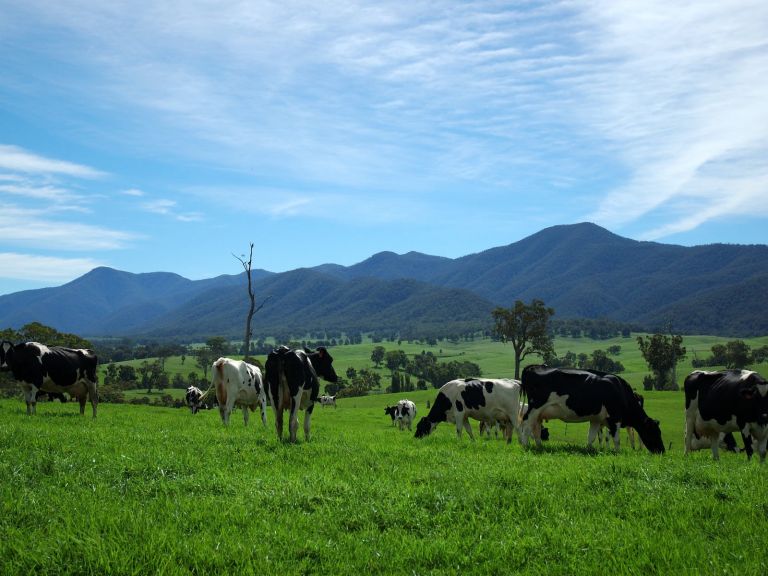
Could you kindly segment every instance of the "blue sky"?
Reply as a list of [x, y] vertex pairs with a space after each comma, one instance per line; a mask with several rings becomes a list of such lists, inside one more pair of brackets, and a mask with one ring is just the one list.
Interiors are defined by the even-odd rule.
[[768, 213], [768, 2], [762, 0], [498, 2], [426, 1], [267, 2], [0, 0], [0, 293], [63, 284], [100, 265], [136, 273], [168, 270], [194, 280], [243, 271], [237, 259], [254, 242], [254, 267], [277, 272], [330, 262], [349, 266], [383, 250], [456, 257], [511, 243], [551, 225], [590, 221], [629, 238], [687, 245], [710, 243], [765, 243]]

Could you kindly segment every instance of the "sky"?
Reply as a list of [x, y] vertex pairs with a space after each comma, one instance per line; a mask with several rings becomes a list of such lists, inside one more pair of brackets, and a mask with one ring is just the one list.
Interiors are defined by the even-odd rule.
[[64, 284], [101, 265], [135, 273], [166, 271], [194, 280], [239, 272], [253, 242], [253, 267], [278, 272], [330, 263], [353, 265], [381, 251], [417, 252], [454, 258], [515, 242], [550, 226], [589, 221], [627, 238], [685, 245], [716, 243], [766, 244], [768, 223], [768, 2], [762, 0], [441, 1], [290, 1], [0, 0], [0, 294]]

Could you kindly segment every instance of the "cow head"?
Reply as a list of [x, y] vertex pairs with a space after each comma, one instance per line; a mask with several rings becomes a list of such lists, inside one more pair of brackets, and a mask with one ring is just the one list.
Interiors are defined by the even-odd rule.
[[429, 420], [427, 416], [421, 418], [416, 427], [415, 438], [421, 438], [428, 435], [432, 432], [436, 425], [436, 424]]
[[14, 345], [9, 341], [2, 341], [0, 344], [0, 371], [6, 371], [10, 370], [12, 365]]
[[397, 406], [386, 406], [384, 410], [385, 415], [390, 415], [390, 416], [393, 421], [396, 417]]
[[314, 352], [306, 351], [312, 365], [317, 375], [329, 382], [334, 383], [338, 382], [338, 377], [332, 365], [333, 359], [325, 347], [318, 347]]
[[636, 429], [642, 441], [651, 453], [660, 454], [665, 453], [665, 449], [658, 420], [647, 417]]

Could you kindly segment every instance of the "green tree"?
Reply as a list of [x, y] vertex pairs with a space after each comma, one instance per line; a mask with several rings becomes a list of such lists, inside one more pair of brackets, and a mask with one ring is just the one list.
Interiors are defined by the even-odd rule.
[[529, 354], [538, 353], [544, 356], [548, 354], [553, 355], [554, 351], [553, 338], [549, 331], [549, 320], [555, 314], [554, 309], [545, 306], [544, 301], [534, 298], [529, 306], [520, 300], [515, 301], [514, 306], [508, 309], [501, 307], [496, 308], [492, 313], [495, 325], [492, 331], [505, 343], [511, 343], [514, 351], [515, 371], [515, 378], [519, 379], [521, 361]]
[[371, 360], [377, 368], [380, 367], [381, 363], [384, 359], [386, 351], [383, 346], [375, 346], [371, 354]]
[[729, 341], [726, 345], [726, 368], [736, 369], [737, 368], [741, 369], [751, 363], [752, 357], [751, 348], [742, 340], [735, 340], [733, 341]]
[[638, 336], [637, 341], [642, 355], [655, 378], [655, 389], [660, 390], [677, 390], [678, 386], [673, 374], [677, 363], [686, 357], [686, 348], [682, 346], [683, 339], [681, 335], [666, 335], [657, 333], [649, 337]]

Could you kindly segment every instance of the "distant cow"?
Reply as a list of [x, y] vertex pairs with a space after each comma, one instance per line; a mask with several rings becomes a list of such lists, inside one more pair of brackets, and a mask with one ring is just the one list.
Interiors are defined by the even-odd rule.
[[509, 379], [492, 379], [469, 378], [449, 381], [441, 387], [429, 413], [418, 422], [415, 437], [419, 438], [429, 435], [440, 422], [451, 422], [455, 424], [457, 436], [461, 437], [462, 428], [466, 430], [471, 439], [474, 438], [468, 418], [489, 422], [493, 421], [502, 423], [507, 431], [507, 442], [511, 441], [511, 430], [516, 429], [520, 410], [520, 382]]
[[36, 399], [38, 391], [57, 393], [65, 392], [78, 399], [81, 415], [84, 414], [86, 401], [90, 398], [94, 419], [96, 415], [98, 402], [96, 366], [98, 357], [91, 350], [49, 346], [34, 342], [15, 344], [4, 340], [0, 345], [0, 370], [10, 370], [16, 380], [20, 381], [24, 392], [28, 415], [36, 414]]
[[274, 411], [277, 436], [282, 440], [283, 428], [283, 410], [290, 410], [289, 421], [290, 442], [296, 442], [298, 423], [298, 410], [305, 410], [304, 423], [305, 440], [310, 441], [310, 431], [311, 415], [319, 394], [319, 376], [332, 383], [338, 382], [338, 378], [332, 365], [333, 359], [325, 347], [319, 347], [315, 351], [295, 349], [282, 346], [269, 353], [265, 366], [268, 385], [267, 391]]
[[399, 426], [400, 430], [402, 430], [406, 427], [410, 430], [412, 430], [412, 423], [415, 418], [416, 412], [416, 407], [413, 401], [405, 399], [398, 401], [398, 402], [395, 408], [395, 419]]
[[247, 425], [249, 420], [249, 409], [254, 412], [258, 406], [261, 412], [262, 423], [266, 426], [266, 394], [261, 372], [258, 367], [242, 361], [221, 357], [212, 364], [212, 387], [215, 391], [221, 417], [224, 424], [228, 426], [231, 412], [235, 406], [241, 407], [243, 412], [244, 424]]
[[711, 372], [695, 371], [686, 377], [684, 384], [686, 415], [685, 450], [686, 454], [700, 446], [694, 441], [698, 437], [708, 437], [714, 460], [719, 460], [720, 433], [741, 432], [748, 456], [751, 456], [753, 440], [760, 455], [760, 463], [764, 462], [768, 440], [768, 382], [758, 373], [746, 370], [724, 370]]
[[324, 395], [319, 397], [319, 401], [321, 405], [321, 406], [325, 407], [326, 406], [332, 406], [336, 409], [336, 396], [334, 396]]
[[619, 448], [619, 431], [621, 427], [631, 426], [636, 429], [645, 446], [653, 453], [665, 452], [658, 421], [651, 419], [645, 412], [628, 383], [617, 375], [589, 370], [551, 368], [543, 365], [529, 365], [522, 372], [522, 391], [528, 402], [528, 408], [523, 417], [518, 439], [526, 447], [536, 427], [542, 420], [557, 419], [567, 422], [590, 422], [587, 444], [591, 448], [601, 426], [606, 426], [614, 441], [615, 450]]
[[196, 414], [202, 406], [202, 400], [204, 393], [198, 388], [194, 386], [189, 386], [186, 391], [185, 396], [185, 401], [186, 405], [190, 408], [192, 414]]
[[396, 424], [397, 405], [393, 406], [386, 406], [384, 410], [385, 415], [389, 415], [391, 417], [392, 425], [395, 426]]

